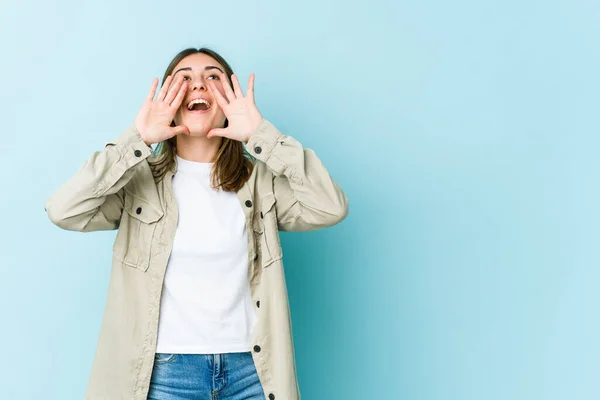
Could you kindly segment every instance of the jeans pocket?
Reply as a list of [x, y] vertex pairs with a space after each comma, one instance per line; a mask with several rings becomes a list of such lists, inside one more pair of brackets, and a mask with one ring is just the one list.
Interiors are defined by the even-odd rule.
[[156, 353], [154, 359], [154, 364], [157, 365], [163, 365], [171, 362], [176, 359], [177, 355], [178, 354], [168, 353]]

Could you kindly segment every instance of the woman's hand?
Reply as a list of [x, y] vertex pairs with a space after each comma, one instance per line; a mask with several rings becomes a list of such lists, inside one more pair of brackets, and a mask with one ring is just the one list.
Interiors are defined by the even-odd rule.
[[222, 82], [226, 98], [221, 94], [212, 81], [207, 82], [210, 88], [219, 105], [223, 111], [228, 121], [228, 128], [221, 128], [211, 129], [207, 134], [208, 139], [215, 136], [220, 136], [243, 142], [247, 142], [262, 120], [262, 117], [254, 102], [254, 81], [255, 75], [251, 73], [248, 84], [248, 92], [245, 98], [235, 73], [231, 76], [235, 92], [233, 91], [225, 74], [219, 73], [220, 78]]
[[181, 74], [173, 81], [171, 74], [167, 77], [156, 99], [154, 99], [155, 94], [158, 84], [158, 79], [154, 79], [147, 97], [136, 117], [134, 123], [142, 138], [147, 145], [160, 142], [170, 138], [178, 134], [190, 134], [189, 129], [182, 125], [174, 127], [171, 126], [174, 117], [184, 98], [187, 88], [187, 82], [183, 82], [183, 77]]

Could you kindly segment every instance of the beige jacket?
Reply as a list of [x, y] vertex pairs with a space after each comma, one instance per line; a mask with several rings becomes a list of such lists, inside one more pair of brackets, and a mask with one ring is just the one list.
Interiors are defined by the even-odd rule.
[[[143, 142], [139, 133], [132, 124], [116, 140], [107, 143], [102, 151], [94, 152], [77, 173], [46, 200], [45, 207], [51, 221], [61, 228], [81, 232], [118, 229], [113, 249], [113, 261], [105, 310], [85, 399], [92, 400], [146, 400], [155, 356], [162, 286], [178, 220], [178, 209], [172, 190], [172, 178], [177, 170], [176, 164], [159, 183], [155, 183], [147, 160], [153, 150]], [[264, 119], [245, 147], [257, 160], [251, 178], [236, 194], [245, 213], [248, 236], [248, 273], [252, 298], [257, 314], [257, 322], [251, 338], [253, 359], [267, 400], [300, 400], [297, 380], [290, 313], [278, 231], [309, 231], [334, 225], [343, 220], [349, 210], [347, 197], [312, 150], [303, 148], [297, 140], [280, 132], [268, 121]]]

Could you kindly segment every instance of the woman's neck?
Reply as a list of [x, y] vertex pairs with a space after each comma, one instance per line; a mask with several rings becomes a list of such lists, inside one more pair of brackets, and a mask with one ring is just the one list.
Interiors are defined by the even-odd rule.
[[222, 141], [222, 137], [216, 136], [210, 139], [205, 136], [200, 136], [176, 135], [176, 147], [178, 156], [186, 160], [205, 163], [208, 162], [214, 162], [217, 153]]

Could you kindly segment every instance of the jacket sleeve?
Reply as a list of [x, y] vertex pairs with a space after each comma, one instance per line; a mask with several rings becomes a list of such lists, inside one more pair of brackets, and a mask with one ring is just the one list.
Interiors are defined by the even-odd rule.
[[321, 161], [313, 150], [303, 147], [299, 141], [278, 131], [272, 123], [263, 119], [258, 127], [249, 140], [246, 146], [250, 154], [267, 165], [274, 175], [274, 193], [279, 231], [307, 231], [319, 229], [334, 225], [342, 221], [348, 213], [348, 202], [347, 197], [338, 184], [334, 181]]
[[56, 225], [64, 229], [85, 232], [99, 230], [109, 230], [118, 228], [124, 204], [124, 185], [134, 176], [136, 166], [145, 161], [148, 156], [152, 154], [152, 148], [146, 145], [133, 123], [116, 140], [106, 143], [103, 150], [94, 152], [74, 176], [67, 181], [45, 200], [45, 209], [51, 221]]

